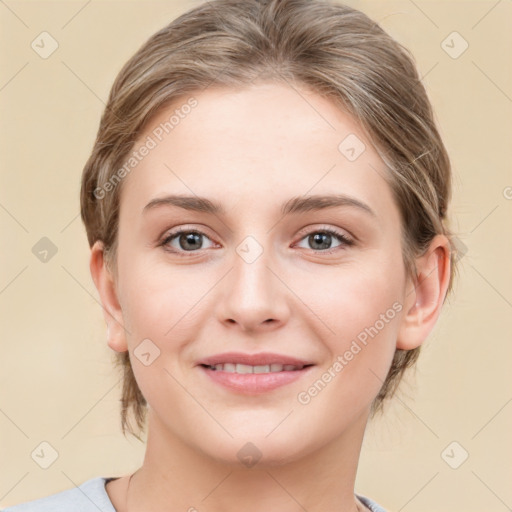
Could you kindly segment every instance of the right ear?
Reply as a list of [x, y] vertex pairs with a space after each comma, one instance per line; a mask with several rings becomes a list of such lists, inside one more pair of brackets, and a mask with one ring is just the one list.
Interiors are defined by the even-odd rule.
[[91, 249], [90, 262], [90, 272], [99, 294], [102, 306], [104, 317], [107, 324], [107, 337], [109, 347], [118, 352], [124, 352], [128, 350], [123, 319], [122, 310], [119, 303], [114, 279], [110, 270], [107, 266], [104, 254], [104, 246], [102, 241], [96, 241]]

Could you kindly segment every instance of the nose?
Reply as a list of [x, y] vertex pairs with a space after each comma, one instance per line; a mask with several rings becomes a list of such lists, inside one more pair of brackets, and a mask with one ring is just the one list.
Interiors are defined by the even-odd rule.
[[286, 323], [290, 315], [289, 300], [289, 290], [279, 276], [279, 271], [268, 256], [266, 250], [254, 261], [247, 260], [242, 253], [235, 252], [233, 260], [233, 267], [223, 281], [217, 309], [218, 319], [229, 328], [237, 328], [243, 331], [267, 331], [277, 329]]

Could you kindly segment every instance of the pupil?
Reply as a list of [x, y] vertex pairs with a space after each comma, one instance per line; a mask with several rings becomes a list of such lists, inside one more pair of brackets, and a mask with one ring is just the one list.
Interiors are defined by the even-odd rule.
[[[318, 243], [321, 246], [315, 248], [324, 249], [328, 249], [330, 246], [331, 239], [331, 235], [327, 233], [318, 233], [310, 236], [310, 241], [312, 241], [313, 245]], [[323, 243], [322, 241], [323, 238]]]
[[[196, 249], [201, 247], [200, 239], [200, 235], [196, 233], [188, 233], [190, 234], [182, 235], [180, 237], [180, 247], [185, 250], [191, 250]], [[199, 246], [194, 246], [194, 242], [195, 243]], [[182, 242], [185, 240], [185, 241], [184, 245]], [[192, 247], [189, 247], [191, 243]], [[188, 247], [186, 246], [189, 245]]]

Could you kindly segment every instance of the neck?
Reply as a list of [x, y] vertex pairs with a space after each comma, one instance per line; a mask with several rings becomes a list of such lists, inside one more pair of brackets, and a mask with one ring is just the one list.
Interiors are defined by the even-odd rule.
[[143, 464], [130, 480], [127, 492], [126, 512], [136, 512], [140, 510], [164, 512], [184, 511], [233, 512], [242, 509], [247, 512], [258, 512], [265, 509], [283, 512], [355, 512], [362, 509], [354, 495], [354, 486], [358, 460], [367, 419], [367, 413], [340, 436], [311, 452], [289, 462], [275, 461], [258, 463], [251, 467], [243, 467], [236, 459], [232, 462], [219, 461], [187, 445], [177, 436], [165, 429], [150, 409], [147, 449]]

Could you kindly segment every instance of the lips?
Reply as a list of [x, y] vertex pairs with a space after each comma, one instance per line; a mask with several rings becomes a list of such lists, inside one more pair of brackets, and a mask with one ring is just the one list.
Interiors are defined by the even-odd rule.
[[299, 359], [284, 355], [269, 353], [250, 354], [236, 353], [224, 353], [202, 359], [198, 364], [203, 373], [216, 383], [225, 388], [245, 394], [257, 394], [269, 391], [294, 381], [307, 374], [314, 365], [311, 361]]

